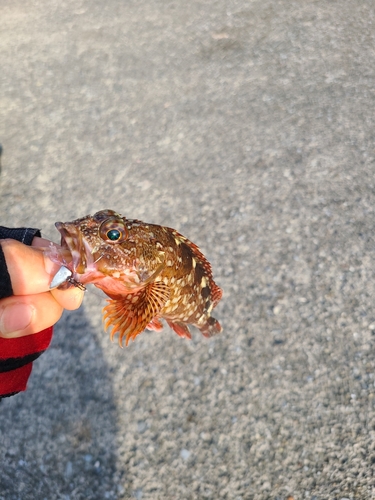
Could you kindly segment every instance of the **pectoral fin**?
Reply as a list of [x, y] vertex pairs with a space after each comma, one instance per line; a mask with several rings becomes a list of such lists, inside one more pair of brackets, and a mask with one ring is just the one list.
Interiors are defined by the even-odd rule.
[[153, 320], [165, 304], [169, 297], [170, 293], [169, 287], [161, 282], [153, 282], [134, 293], [130, 293], [123, 297], [112, 300], [108, 300], [108, 305], [103, 308], [103, 320], [105, 324], [105, 328], [112, 326], [111, 337], [112, 341], [115, 334], [119, 333], [119, 343], [121, 347], [124, 336], [126, 347], [130, 339], [134, 340], [136, 336], [142, 332]]

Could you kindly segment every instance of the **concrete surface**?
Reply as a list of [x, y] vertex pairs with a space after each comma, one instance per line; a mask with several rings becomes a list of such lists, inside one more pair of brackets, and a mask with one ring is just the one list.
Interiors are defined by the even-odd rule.
[[0, 496], [1, 500], [58, 499], [123, 499], [334, 500], [375, 498], [375, 279], [374, 209], [375, 201], [375, 26], [374, 3], [369, 0], [211, 0], [126, 0], [2, 0], [1, 5], [0, 141], [4, 148], [0, 186], [1, 224], [41, 226], [44, 235], [58, 241], [55, 220], [69, 220], [103, 208], [113, 208], [128, 216], [174, 227], [201, 246], [212, 263], [215, 277], [226, 293], [216, 313], [225, 332], [208, 342], [195, 331], [191, 343], [169, 331], [144, 333], [124, 351], [111, 343], [101, 327], [101, 299], [90, 290], [80, 311], [66, 314], [56, 328], [52, 347], [36, 362], [27, 392], [1, 403], [0, 432]]

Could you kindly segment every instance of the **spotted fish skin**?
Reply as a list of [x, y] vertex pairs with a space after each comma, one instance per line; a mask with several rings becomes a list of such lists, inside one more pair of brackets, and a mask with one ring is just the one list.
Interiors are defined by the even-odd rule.
[[103, 210], [94, 214], [69, 222], [57, 222], [56, 226], [61, 234], [61, 244], [71, 252], [72, 260], [68, 265], [73, 274], [73, 278], [83, 284], [92, 283], [103, 290], [110, 298], [107, 306], [103, 308], [105, 328], [112, 327], [111, 338], [118, 332], [120, 346], [124, 338], [126, 345], [146, 328], [159, 331], [164, 327], [159, 319], [165, 319], [172, 329], [181, 337], [191, 338], [189, 324], [196, 326], [206, 338], [221, 332], [221, 325], [210, 314], [222, 297], [222, 290], [213, 280], [211, 266], [197, 246], [174, 229], [123, 217], [112, 210]]

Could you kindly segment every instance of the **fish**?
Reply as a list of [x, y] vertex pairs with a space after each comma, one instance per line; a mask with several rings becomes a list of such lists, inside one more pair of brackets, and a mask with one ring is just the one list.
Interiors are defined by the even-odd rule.
[[182, 338], [192, 339], [189, 324], [199, 329], [203, 336], [209, 338], [221, 332], [222, 328], [218, 320], [210, 314], [222, 298], [223, 290], [214, 282], [211, 265], [196, 245], [174, 229], [154, 224], [145, 223], [136, 219], [129, 219], [112, 210], [106, 209], [69, 222], [56, 222], [55, 225], [61, 236], [62, 253], [70, 256], [69, 261], [64, 259], [64, 264], [73, 273], [69, 283], [86, 284], [93, 284], [104, 292], [109, 298], [103, 310], [103, 319], [105, 330], [111, 329], [111, 341], [118, 333], [118, 342], [122, 348], [124, 338], [126, 346], [146, 329], [160, 332], [163, 328], [162, 318]]

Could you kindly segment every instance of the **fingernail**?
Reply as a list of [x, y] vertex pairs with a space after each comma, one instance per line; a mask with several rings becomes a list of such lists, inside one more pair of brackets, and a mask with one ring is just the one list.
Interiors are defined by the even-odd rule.
[[3, 308], [2, 311], [0, 308], [0, 332], [4, 335], [8, 335], [27, 328], [30, 324], [34, 313], [34, 307], [28, 304], [14, 303]]

